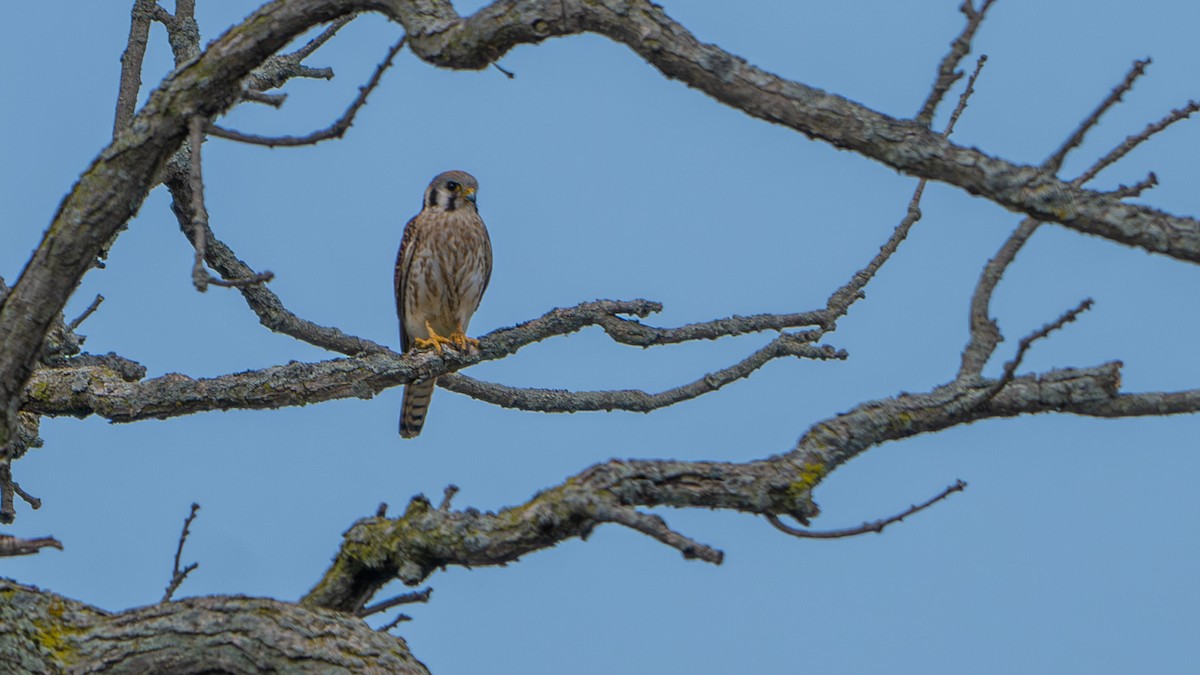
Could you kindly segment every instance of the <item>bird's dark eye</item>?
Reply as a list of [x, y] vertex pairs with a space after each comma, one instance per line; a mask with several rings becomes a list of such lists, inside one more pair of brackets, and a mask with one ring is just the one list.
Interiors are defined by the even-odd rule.
[[448, 181], [446, 184], [446, 188], [451, 191], [457, 191], [460, 186], [458, 182], [452, 181]]

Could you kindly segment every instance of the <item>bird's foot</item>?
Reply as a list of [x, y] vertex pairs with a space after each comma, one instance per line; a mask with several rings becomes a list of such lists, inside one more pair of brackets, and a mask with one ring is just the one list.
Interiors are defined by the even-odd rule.
[[[451, 337], [446, 337], [439, 334], [426, 322], [426, 326], [429, 337], [425, 338], [416, 337], [413, 341], [415, 347], [422, 349], [435, 349], [440, 356], [443, 351], [443, 345], [459, 345], [453, 334]], [[460, 331], [454, 335], [461, 335]]]
[[470, 351], [478, 351], [480, 343], [478, 339], [472, 338], [465, 335], [461, 328], [450, 335], [449, 339], [459, 351], [467, 352]]

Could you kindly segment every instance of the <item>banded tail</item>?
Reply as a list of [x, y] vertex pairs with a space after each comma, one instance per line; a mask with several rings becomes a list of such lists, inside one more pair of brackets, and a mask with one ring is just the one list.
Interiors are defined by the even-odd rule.
[[425, 382], [411, 383], [405, 386], [399, 424], [399, 435], [403, 438], [413, 438], [419, 435], [422, 430], [435, 385], [436, 379]]

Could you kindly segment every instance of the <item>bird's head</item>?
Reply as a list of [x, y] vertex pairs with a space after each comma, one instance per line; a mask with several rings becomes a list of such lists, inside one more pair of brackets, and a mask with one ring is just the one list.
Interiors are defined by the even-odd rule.
[[450, 212], [460, 208], [467, 208], [474, 209], [478, 187], [476, 179], [467, 172], [454, 170], [442, 173], [435, 177], [430, 184], [425, 193], [424, 208]]

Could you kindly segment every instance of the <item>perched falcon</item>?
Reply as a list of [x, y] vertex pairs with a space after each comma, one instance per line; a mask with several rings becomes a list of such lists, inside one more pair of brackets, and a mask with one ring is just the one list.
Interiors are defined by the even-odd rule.
[[[485, 225], [476, 208], [477, 180], [464, 171], [448, 171], [435, 177], [426, 189], [422, 209], [406, 226], [396, 260], [394, 281], [402, 351], [431, 347], [441, 353], [443, 345], [452, 345], [458, 350], [477, 349], [478, 341], [465, 335], [470, 319], [478, 307], [489, 282], [492, 266], [491, 244]], [[398, 430], [402, 438], [413, 438], [421, 432], [436, 380], [406, 384]]]

